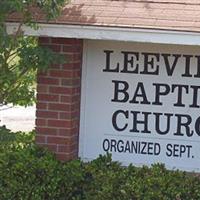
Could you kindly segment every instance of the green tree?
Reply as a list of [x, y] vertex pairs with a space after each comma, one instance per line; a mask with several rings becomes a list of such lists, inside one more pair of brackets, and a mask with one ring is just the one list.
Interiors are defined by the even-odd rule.
[[[35, 83], [36, 75], [38, 70], [43, 70], [47, 69], [49, 65], [57, 61], [58, 56], [54, 54], [51, 50], [43, 47], [38, 46], [37, 38], [35, 37], [25, 36], [22, 30], [22, 26], [25, 25], [30, 27], [34, 29], [38, 29], [38, 25], [34, 18], [34, 14], [33, 10], [35, 9], [39, 10], [44, 13], [46, 20], [50, 20], [57, 17], [59, 14], [61, 9], [67, 1], [65, 0], [1, 0], [0, 3], [0, 105], [5, 105], [11, 103], [14, 105], [21, 105], [25, 106], [30, 105], [34, 102], [35, 98]], [[6, 21], [12, 13], [20, 13], [21, 18], [18, 24], [17, 30], [11, 35], [7, 32], [6, 25]]]

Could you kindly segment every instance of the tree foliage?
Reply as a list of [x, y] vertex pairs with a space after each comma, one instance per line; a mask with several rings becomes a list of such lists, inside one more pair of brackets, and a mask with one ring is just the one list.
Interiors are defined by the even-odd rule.
[[[39, 28], [34, 16], [33, 8], [38, 9], [45, 15], [45, 19], [48, 20], [52, 19], [58, 16], [60, 11], [64, 4], [65, 4], [66, 0], [1, 0], [0, 3], [0, 105], [4, 105], [10, 103], [17, 105], [21, 105], [26, 106], [32, 104], [35, 99], [35, 84], [36, 74], [38, 70], [45, 70], [48, 66], [56, 61], [58, 57], [50, 50], [46, 48], [38, 46], [37, 38], [28, 36], [25, 36], [22, 30], [22, 26], [25, 25], [35, 29]], [[11, 14], [20, 12], [20, 21], [18, 22], [18, 26], [15, 32], [10, 35], [9, 34], [6, 27], [6, 21]]]

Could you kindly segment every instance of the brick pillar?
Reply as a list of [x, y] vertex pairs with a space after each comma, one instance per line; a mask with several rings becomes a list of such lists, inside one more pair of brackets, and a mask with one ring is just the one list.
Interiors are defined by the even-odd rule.
[[81, 77], [82, 55], [82, 40], [75, 39], [55, 38], [41, 37], [39, 40], [40, 44], [46, 46], [59, 53], [65, 55], [67, 59], [67, 63], [60, 65], [51, 66], [47, 72], [38, 74], [37, 96], [36, 127], [36, 143], [47, 148], [56, 154], [58, 159], [65, 161], [77, 158], [78, 154], [79, 123], [80, 119], [80, 97]]

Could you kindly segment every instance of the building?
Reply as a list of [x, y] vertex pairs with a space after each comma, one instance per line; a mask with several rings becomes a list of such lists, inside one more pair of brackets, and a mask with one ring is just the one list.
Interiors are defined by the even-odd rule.
[[[40, 14], [36, 13], [41, 28], [37, 32], [25, 27], [24, 28], [26, 34], [40, 37], [40, 44], [50, 47], [54, 51], [67, 56], [69, 62], [63, 65], [51, 66], [47, 73], [38, 74], [36, 128], [37, 132], [36, 141], [39, 145], [47, 147], [56, 154], [59, 160], [69, 160], [80, 156], [86, 159], [91, 159], [100, 153], [107, 151], [113, 153], [114, 158], [125, 163], [129, 161], [138, 164], [148, 164], [161, 161], [171, 168], [176, 167], [182, 169], [199, 171], [200, 162], [197, 154], [198, 150], [199, 126], [199, 114], [198, 79], [200, 75], [200, 28], [200, 3], [196, 0], [134, 0], [130, 1], [120, 0], [73, 0], [65, 6], [61, 15], [56, 21], [46, 22]], [[7, 27], [12, 31], [19, 19], [17, 15], [12, 15]], [[147, 146], [143, 154], [137, 145]], [[135, 84], [137, 88], [130, 88]], [[162, 150], [163, 145], [166, 151]], [[99, 136], [103, 130], [103, 135]]]

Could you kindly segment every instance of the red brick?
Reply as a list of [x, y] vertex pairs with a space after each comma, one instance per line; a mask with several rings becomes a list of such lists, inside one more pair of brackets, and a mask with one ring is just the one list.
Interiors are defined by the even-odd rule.
[[47, 93], [48, 91], [48, 85], [46, 85], [38, 84], [37, 87], [37, 92], [40, 93]]
[[75, 111], [71, 112], [63, 112], [59, 113], [59, 119], [77, 119], [79, 116], [79, 112], [78, 111]]
[[38, 43], [39, 42], [41, 44], [49, 44], [51, 41], [52, 40], [48, 37], [39, 37]]
[[44, 135], [48, 135], [46, 136], [52, 135], [56, 136], [57, 135], [59, 130], [56, 128], [41, 127], [36, 127], [36, 130], [37, 134]]
[[36, 112], [36, 116], [39, 118], [43, 118], [47, 119], [51, 118], [54, 119], [58, 119], [58, 112], [46, 111], [41, 111], [37, 110]]
[[61, 111], [65, 112], [63, 111], [71, 111], [71, 112], [76, 110], [77, 106], [76, 104], [63, 104], [55, 103], [57, 104], [49, 103], [48, 106], [49, 111], [50, 110]]
[[62, 129], [62, 128], [58, 130], [58, 134], [61, 136], [71, 136], [79, 134], [78, 133], [78, 128], [76, 127], [72, 128], [68, 128]]
[[53, 38], [51, 40], [53, 45], [54, 44], [65, 44], [63, 43], [67, 40], [64, 38]]
[[73, 44], [71, 45], [78, 44], [82, 44], [82, 40], [77, 39], [73, 39], [69, 38], [71, 39], [67, 38], [53, 38], [51, 39], [53, 44]]
[[55, 77], [60, 77], [58, 78], [73, 76], [71, 74], [74, 72], [70, 70], [66, 71], [62, 70], [50, 70], [50, 76]]
[[48, 120], [48, 126], [51, 127], [59, 127], [68, 128], [72, 128], [76, 126], [76, 122], [73, 120], [59, 120], [51, 119], [53, 120]]
[[73, 94], [77, 91], [76, 90], [75, 88], [61, 87], [53, 87], [53, 86], [49, 88], [49, 92], [53, 94]]
[[62, 63], [65, 65], [66, 64], [79, 64], [79, 69], [82, 64], [82, 56], [81, 54], [81, 59], [74, 59], [74, 57], [72, 58], [68, 55], [66, 54], [62, 54], [65, 55], [66, 62]]
[[71, 45], [63, 46], [63, 52], [65, 52], [70, 53], [68, 52], [75, 53], [80, 53], [82, 50], [82, 45], [78, 45], [80, 44], [76, 45], [71, 46], [73, 45]]
[[46, 126], [47, 124], [45, 119], [37, 118], [36, 119], [36, 126]]
[[57, 158], [61, 160], [69, 160], [77, 157], [78, 153], [78, 145], [80, 106], [80, 96], [81, 74], [82, 46], [82, 40], [61, 38], [48, 38], [42, 37], [40, 40], [41, 45], [43, 41], [44, 46], [51, 48], [54, 51], [59, 52], [68, 58], [67, 63], [60, 65], [55, 64], [50, 67], [46, 72], [39, 72], [37, 80], [38, 82], [37, 99], [36, 128], [37, 138], [36, 142], [47, 148], [56, 154]]
[[47, 76], [48, 76], [48, 71], [39, 71], [37, 77], [37, 81], [39, 77], [44, 76], [42, 77]]
[[64, 152], [68, 153], [73, 152], [77, 150], [78, 146], [77, 144], [73, 144], [71, 145], [58, 145], [58, 150], [56, 151], [63, 153], [61, 152], [65, 153]]
[[67, 69], [65, 70], [76, 69], [80, 69], [81, 67], [81, 62], [80, 61], [76, 62], [74, 64], [74, 62], [62, 64], [61, 67], [61, 69], [65, 69], [63, 70]]
[[38, 77], [38, 82], [37, 80], [38, 84], [56, 85], [59, 85], [59, 79], [54, 78], [50, 78], [42, 76]]
[[41, 143], [45, 144], [46, 142], [46, 137], [44, 136], [38, 135], [37, 134], [35, 138], [36, 142], [37, 143]]
[[60, 97], [60, 101], [64, 103], [71, 103], [69, 102], [73, 103], [77, 102], [78, 104], [80, 101], [80, 95], [78, 94], [79, 95], [74, 95], [68, 96], [70, 95], [66, 96], [62, 96]]
[[47, 103], [39, 102], [37, 102], [36, 107], [37, 110], [40, 110], [47, 109]]
[[76, 44], [83, 45], [83, 40], [79, 39], [73, 39], [69, 38], [66, 40], [68, 40], [67, 44], [70, 44], [75, 45]]
[[63, 103], [72, 103], [72, 100], [73, 96], [72, 95], [68, 95], [66, 96], [61, 96], [60, 98], [60, 102]]
[[80, 78], [80, 74], [81, 74], [80, 70], [50, 70], [50, 76], [52, 77], [67, 78]]
[[50, 151], [54, 153], [57, 152], [57, 148], [58, 149], [56, 144], [43, 144], [45, 145], [41, 145], [46, 148]]
[[61, 52], [61, 45], [57, 45], [53, 44], [55, 45], [49, 44], [51, 45], [42, 45], [45, 47], [51, 49], [53, 52], [57, 52], [55, 53]]
[[79, 86], [80, 84], [80, 79], [76, 78], [78, 79], [75, 78], [75, 79], [70, 78], [72, 79], [62, 79], [61, 81], [61, 85], [64, 86]]
[[47, 137], [47, 143], [50, 144], [56, 144], [59, 145], [57, 144], [67, 145], [71, 145], [71, 139], [70, 138], [56, 137], [51, 136]]
[[76, 61], [81, 61], [82, 57], [82, 54], [78, 53], [68, 53], [70, 54], [66, 54], [66, 60], [70, 63], [72, 63]]
[[38, 93], [37, 96], [37, 100], [42, 101], [54, 102], [58, 102], [59, 100], [59, 96], [58, 95], [48, 94], [42, 94]]

